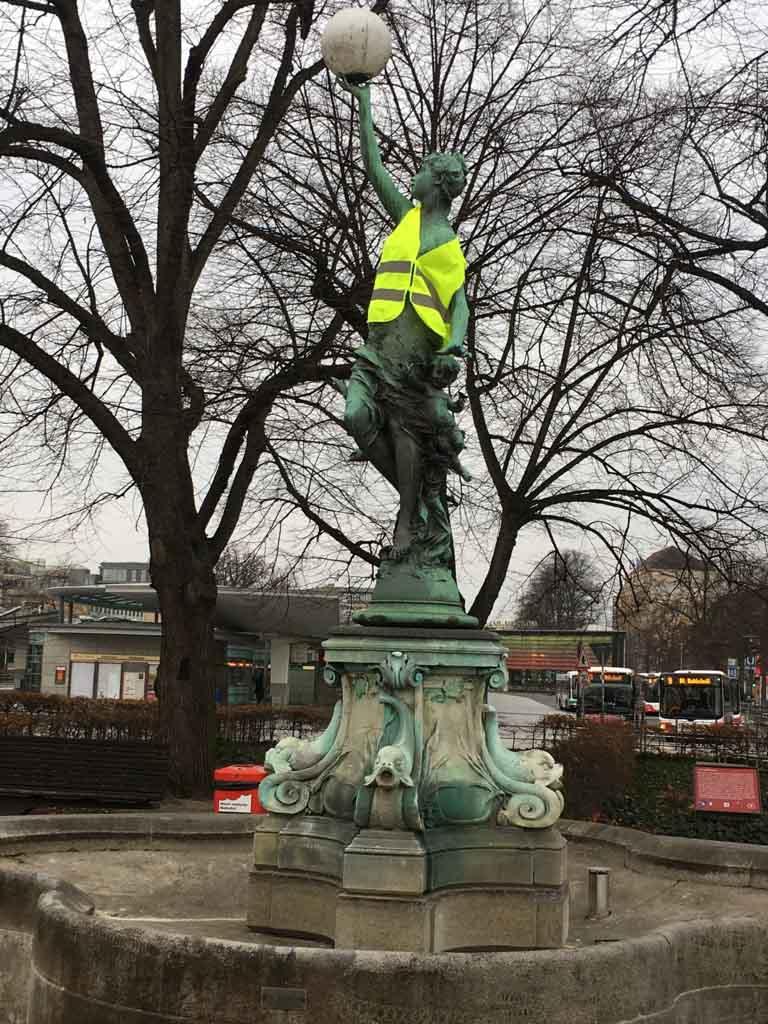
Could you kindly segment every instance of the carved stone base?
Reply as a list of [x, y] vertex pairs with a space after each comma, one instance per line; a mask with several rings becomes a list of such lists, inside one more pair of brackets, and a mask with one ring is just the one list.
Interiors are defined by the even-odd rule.
[[330, 725], [317, 739], [284, 738], [265, 757], [271, 772], [259, 787], [261, 803], [271, 816], [257, 824], [248, 924], [255, 930], [324, 940], [345, 948], [439, 951], [458, 949], [542, 948], [562, 945], [566, 937], [568, 908], [564, 841], [552, 827], [562, 813], [561, 769], [545, 751], [512, 752], [502, 744], [489, 692], [507, 684], [505, 653], [494, 634], [472, 629], [363, 628], [341, 627], [325, 643], [325, 681], [341, 690]]
[[437, 829], [421, 834], [406, 831], [360, 830], [341, 822], [304, 817], [289, 823], [275, 815], [258, 821], [254, 839], [254, 864], [249, 887], [248, 925], [256, 931], [331, 942], [338, 948], [430, 952], [557, 948], [566, 942], [568, 926], [568, 891], [565, 841], [555, 828], [532, 831], [481, 826], [458, 829]]
[[357, 612], [353, 617], [354, 621], [365, 626], [401, 626], [464, 628], [477, 629], [478, 619], [467, 614], [455, 580], [449, 569], [439, 567], [417, 568], [407, 562], [397, 562], [385, 559], [380, 566], [371, 602], [365, 609]]

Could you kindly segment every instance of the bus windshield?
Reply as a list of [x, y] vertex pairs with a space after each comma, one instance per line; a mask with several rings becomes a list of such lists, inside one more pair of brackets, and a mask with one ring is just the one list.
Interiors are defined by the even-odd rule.
[[722, 688], [715, 679], [709, 679], [706, 684], [701, 683], [691, 684], [676, 681], [672, 684], [668, 683], [664, 685], [661, 711], [662, 716], [670, 718], [715, 720], [721, 718], [723, 713], [722, 698]]
[[598, 683], [585, 686], [583, 693], [583, 707], [585, 712], [590, 714], [599, 713], [604, 710], [606, 713], [631, 714], [633, 707], [632, 685], [620, 685], [606, 684], [604, 688]]
[[645, 700], [654, 703], [658, 703], [660, 699], [660, 681], [658, 677], [649, 677], [644, 681], [643, 692]]

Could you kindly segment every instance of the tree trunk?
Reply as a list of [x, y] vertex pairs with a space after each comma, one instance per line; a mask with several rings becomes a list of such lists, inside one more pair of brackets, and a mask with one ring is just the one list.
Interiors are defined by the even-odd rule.
[[217, 593], [212, 554], [195, 509], [191, 476], [186, 458], [185, 439], [173, 438], [172, 424], [159, 423], [148, 432], [146, 476], [142, 490], [150, 544], [150, 576], [157, 593], [162, 619], [161, 655], [157, 690], [160, 714], [161, 738], [170, 745], [170, 791], [179, 796], [206, 796], [211, 790], [215, 736], [215, 658], [214, 621]]
[[486, 624], [508, 572], [509, 566], [521, 525], [517, 518], [513, 520], [503, 519], [497, 537], [490, 565], [485, 578], [469, 612], [478, 618], [481, 626]]
[[156, 584], [162, 616], [161, 658], [158, 674], [158, 694], [162, 740], [168, 743], [170, 752], [169, 788], [176, 796], [203, 797], [210, 795], [214, 762], [215, 730], [215, 675], [216, 667], [214, 634], [215, 584], [201, 589], [195, 580], [185, 582]]

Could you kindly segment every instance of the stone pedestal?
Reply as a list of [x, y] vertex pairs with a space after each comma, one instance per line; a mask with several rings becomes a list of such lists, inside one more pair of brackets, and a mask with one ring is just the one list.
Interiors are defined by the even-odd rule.
[[315, 828], [312, 819], [289, 825], [271, 816], [258, 823], [254, 841], [254, 865], [250, 882], [248, 925], [261, 932], [332, 942], [338, 948], [431, 952], [514, 949], [557, 948], [566, 942], [568, 925], [568, 895], [565, 840], [555, 828], [530, 832], [478, 826], [459, 830], [441, 829], [422, 834], [368, 829], [358, 831], [339, 822], [324, 822], [324, 829]]
[[325, 940], [341, 947], [432, 952], [461, 949], [541, 948], [559, 946], [566, 940], [568, 903], [564, 841], [554, 827], [562, 809], [559, 768], [545, 751], [511, 752], [502, 745], [488, 692], [507, 684], [504, 652], [495, 635], [472, 629], [357, 627], [341, 628], [325, 642], [327, 683], [342, 690], [330, 726], [316, 741], [282, 740], [266, 757], [272, 773], [260, 786], [260, 798], [270, 815], [257, 824], [248, 919], [253, 930]]

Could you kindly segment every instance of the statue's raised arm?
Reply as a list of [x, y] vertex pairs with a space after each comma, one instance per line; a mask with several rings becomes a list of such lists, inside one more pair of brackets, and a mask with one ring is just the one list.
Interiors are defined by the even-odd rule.
[[356, 86], [347, 81], [342, 75], [338, 80], [342, 88], [358, 99], [359, 109], [359, 134], [362, 157], [367, 175], [383, 205], [394, 222], [398, 223], [413, 205], [406, 196], [401, 193], [383, 164], [375, 133], [372, 113], [370, 89], [368, 85]]

